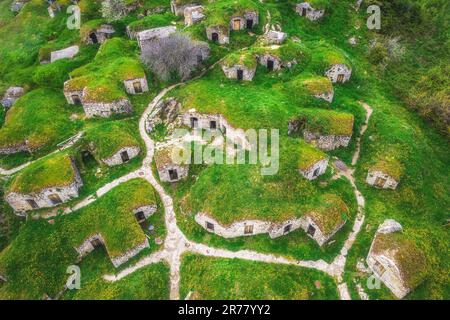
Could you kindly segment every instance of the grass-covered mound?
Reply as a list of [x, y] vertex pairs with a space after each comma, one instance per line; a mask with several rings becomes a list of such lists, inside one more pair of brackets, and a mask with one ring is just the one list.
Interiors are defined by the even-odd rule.
[[403, 168], [403, 167], [400, 162], [391, 155], [389, 156], [390, 155], [382, 157], [381, 157], [375, 161], [374, 162], [370, 169], [374, 171], [380, 171], [387, 174], [393, 178], [398, 182], [402, 174]]
[[105, 159], [110, 157], [119, 151], [122, 147], [141, 147], [141, 144], [136, 136], [138, 129], [134, 124], [129, 121], [123, 120], [121, 121], [111, 121], [105, 122], [92, 128], [87, 131], [84, 137], [84, 141], [93, 152], [98, 159]]
[[312, 66], [317, 73], [322, 73], [326, 71], [334, 65], [339, 64], [343, 64], [351, 69], [352, 65], [349, 59], [344, 51], [334, 46], [322, 41], [311, 44], [311, 49], [313, 53], [311, 62]]
[[301, 109], [298, 113], [297, 118], [305, 129], [313, 133], [317, 132], [323, 135], [327, 135], [348, 136], [352, 135], [354, 120], [354, 116], [349, 113], [331, 110], [312, 108], [307, 109]]
[[[66, 270], [67, 266], [75, 263], [77, 254], [74, 248], [80, 245], [86, 239], [93, 234], [100, 233], [105, 241], [106, 250], [109, 256], [117, 256], [144, 242], [146, 236], [134, 217], [132, 210], [144, 205], [159, 203], [154, 190], [149, 183], [141, 179], [135, 179], [127, 182], [113, 189], [93, 203], [82, 209], [69, 215], [55, 217], [53, 225], [43, 220], [30, 220], [23, 226], [15, 240], [0, 254], [0, 272], [8, 278], [8, 282], [0, 287], [0, 298], [28, 298], [39, 299], [46, 293], [52, 296], [62, 290], [67, 277]], [[164, 236], [164, 224], [161, 210], [150, 218], [156, 230], [156, 236]], [[150, 251], [155, 250], [157, 246], [150, 240]]]
[[289, 93], [298, 95], [302, 97], [306, 95], [318, 95], [331, 92], [333, 91], [333, 86], [331, 81], [328, 77], [314, 75], [302, 74], [286, 84], [286, 87], [289, 91]]
[[74, 134], [79, 124], [70, 120], [70, 110], [62, 93], [47, 89], [38, 89], [28, 93], [19, 99], [8, 112], [6, 116], [4, 125], [0, 130], [0, 148], [22, 145], [27, 141], [28, 149], [35, 150], [48, 146], [52, 146], [70, 136]]
[[171, 23], [175, 18], [173, 14], [167, 12], [160, 14], [153, 14], [145, 17], [139, 20], [134, 21], [127, 26], [128, 30], [132, 32], [139, 32], [148, 29], [167, 26], [171, 24]]
[[74, 167], [73, 167], [71, 158], [65, 154], [57, 154], [57, 155], [44, 158], [33, 163], [21, 171], [12, 179], [7, 188], [7, 192], [14, 192], [26, 194], [39, 191], [51, 187], [62, 187], [67, 186], [74, 182], [75, 182], [76, 173]]
[[306, 143], [302, 142], [300, 142], [301, 146], [299, 151], [298, 160], [298, 169], [302, 170], [303, 171], [307, 170], [312, 167], [312, 166], [318, 162], [327, 158], [328, 156], [322, 151]]
[[192, 255], [188, 255], [183, 258], [181, 268], [181, 297], [185, 297], [190, 292], [190, 299], [196, 300], [207, 299], [222, 299], [227, 300], [240, 299], [244, 300], [251, 299], [285, 300], [337, 299], [338, 295], [334, 281], [323, 273], [315, 270], [300, 268], [293, 266], [279, 265], [233, 259], [215, 258]]
[[253, 69], [256, 68], [257, 62], [256, 57], [253, 52], [249, 51], [247, 51], [240, 53], [242, 52], [233, 53], [229, 54], [222, 62], [223, 65], [228, 67], [232, 67], [236, 65], [239, 65], [244, 66], [249, 69]]
[[256, 1], [250, 0], [217, 0], [217, 1], [210, 3], [206, 6], [206, 18], [205, 22], [207, 26], [224, 26], [228, 29], [231, 18], [239, 16], [243, 17], [245, 13], [251, 11], [259, 13], [259, 6]]
[[347, 221], [349, 214], [349, 210], [347, 206], [343, 200], [339, 197], [334, 194], [323, 194], [319, 199], [319, 200], [313, 210], [305, 215], [310, 216], [313, 220], [319, 227], [324, 236], [328, 236], [332, 234], [337, 228]]
[[251, 49], [254, 53], [259, 54], [269, 54], [274, 55], [281, 59], [281, 61], [286, 62], [290, 62], [294, 61], [302, 65], [306, 65], [310, 59], [311, 53], [307, 47], [304, 44], [288, 39], [281, 45], [261, 46], [261, 44], [257, 44]]

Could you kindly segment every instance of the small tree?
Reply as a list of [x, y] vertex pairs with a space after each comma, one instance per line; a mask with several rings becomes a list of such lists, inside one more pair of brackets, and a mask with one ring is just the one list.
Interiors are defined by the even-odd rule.
[[102, 9], [101, 7], [102, 16], [109, 21], [114, 21], [119, 19], [126, 15], [126, 7], [123, 1], [124, 0], [104, 0], [102, 3]]
[[151, 40], [142, 47], [141, 60], [161, 79], [165, 81], [169, 80], [173, 76], [177, 76], [183, 81], [189, 78], [194, 70], [209, 53], [209, 46], [204, 42], [196, 41], [185, 35], [176, 33], [162, 39]]

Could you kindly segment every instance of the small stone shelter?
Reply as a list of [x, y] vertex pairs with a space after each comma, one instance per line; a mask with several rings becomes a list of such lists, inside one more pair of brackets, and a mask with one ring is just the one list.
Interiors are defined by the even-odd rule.
[[279, 45], [283, 43], [286, 39], [287, 38], [287, 34], [280, 31], [270, 30], [265, 34], [264, 38], [267, 44], [274, 44]]
[[322, 9], [314, 8], [312, 3], [308, 2], [303, 2], [296, 5], [295, 10], [300, 16], [303, 16], [307, 18], [312, 21], [315, 21], [319, 19], [324, 16], [325, 10], [326, 9]]
[[208, 26], [206, 29], [206, 33], [207, 37], [210, 41], [215, 42], [221, 45], [230, 43], [229, 42], [230, 36], [230, 32], [228, 27], [224, 26], [216, 25], [218, 26]]
[[404, 297], [421, 283], [422, 283], [426, 275], [426, 260], [423, 254], [412, 241], [407, 238], [402, 232], [402, 227], [397, 221], [390, 219], [386, 219], [378, 228], [370, 248], [366, 261], [370, 269], [379, 280], [383, 282], [396, 297], [400, 299]]
[[334, 89], [331, 81], [328, 77], [316, 76], [303, 80], [303, 84], [310, 93], [315, 97], [326, 101], [330, 103], [333, 101], [334, 95]]
[[52, 63], [58, 60], [67, 58], [70, 59], [77, 55], [79, 51], [79, 46], [77, 45], [76, 45], [60, 50], [51, 52], [50, 58], [50, 62]]
[[4, 107], [5, 108], [10, 108], [15, 102], [18, 99], [24, 94], [24, 89], [21, 87], [9, 87], [0, 101], [0, 102]]
[[313, 180], [325, 173], [328, 165], [329, 159], [327, 155], [321, 151], [306, 144], [301, 147], [298, 164], [298, 169], [299, 173], [309, 180]]
[[105, 42], [106, 40], [111, 38], [115, 32], [115, 30], [112, 25], [108, 24], [101, 24], [98, 26], [96, 26], [87, 30], [83, 30], [82, 42], [86, 44], [101, 44]]
[[392, 157], [386, 157], [383, 159], [378, 160], [371, 168], [369, 168], [366, 180], [368, 184], [381, 189], [396, 189], [401, 176], [402, 170], [402, 166], [397, 160]]
[[166, 27], [162, 27], [154, 28], [150, 29], [139, 32], [136, 37], [139, 45], [141, 49], [145, 47], [146, 45], [150, 45], [152, 41], [169, 37], [172, 34], [176, 32], [176, 27], [174, 26], [164, 26]]
[[232, 16], [230, 20], [230, 28], [235, 31], [247, 29], [251, 30], [252, 29], [259, 23], [259, 15], [257, 11], [251, 10], [245, 10], [245, 11], [237, 13]]
[[[180, 160], [183, 160], [183, 155], [179, 154], [186, 151], [183, 146], [179, 145], [171, 144], [173, 145], [161, 145], [156, 148], [155, 155], [155, 162], [156, 166], [159, 176], [160, 180], [164, 182], [175, 182], [185, 178], [188, 176], [189, 168], [189, 164], [184, 161], [175, 161], [174, 158], [180, 156]], [[190, 160], [190, 153], [189, 155], [189, 162]]]
[[334, 64], [325, 72], [325, 76], [326, 76], [334, 83], [344, 83], [350, 80], [352, 72], [351, 68], [345, 64]]
[[178, 16], [183, 16], [186, 8], [198, 6], [205, 2], [204, 0], [171, 0], [170, 4], [172, 13]]
[[144, 76], [139, 78], [131, 78], [123, 80], [124, 85], [127, 93], [130, 94], [138, 94], [146, 92], [149, 90], [147, 80]]
[[138, 155], [140, 152], [140, 148], [136, 146], [130, 146], [126, 147], [121, 148], [115, 153], [110, 157], [108, 158], [101, 159], [102, 162], [109, 166], [114, 166], [122, 164], [127, 162]]
[[256, 72], [257, 62], [255, 56], [250, 52], [244, 53], [230, 54], [221, 64], [222, 69], [226, 77], [230, 79], [235, 79], [241, 81], [252, 81], [253, 78]]
[[185, 25], [187, 26], [191, 26], [203, 19], [205, 17], [204, 10], [203, 6], [189, 6], [184, 9], [184, 13]]

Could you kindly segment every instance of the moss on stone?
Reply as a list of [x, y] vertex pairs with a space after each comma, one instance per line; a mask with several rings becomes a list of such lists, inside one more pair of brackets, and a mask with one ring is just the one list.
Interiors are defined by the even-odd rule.
[[354, 116], [349, 113], [331, 110], [314, 108], [310, 108], [308, 109], [301, 109], [297, 118], [304, 124], [305, 129], [311, 132], [323, 135], [329, 135], [348, 136], [352, 135], [354, 120]]
[[253, 53], [254, 52], [248, 51], [244, 52], [239, 53], [239, 52], [230, 54], [223, 60], [222, 64], [228, 67], [232, 67], [236, 65], [239, 65], [244, 66], [249, 69], [253, 69], [256, 68], [257, 64], [256, 58]]
[[327, 158], [326, 154], [320, 150], [308, 144], [302, 142], [301, 144], [298, 161], [298, 169], [302, 170], [303, 171], [307, 170], [312, 167], [312, 166], [318, 162]]
[[384, 156], [379, 158], [370, 169], [374, 171], [380, 171], [387, 174], [393, 178], [398, 181], [399, 180], [401, 176], [403, 171], [403, 167], [401, 164], [394, 156], [390, 155], [386, 155]]

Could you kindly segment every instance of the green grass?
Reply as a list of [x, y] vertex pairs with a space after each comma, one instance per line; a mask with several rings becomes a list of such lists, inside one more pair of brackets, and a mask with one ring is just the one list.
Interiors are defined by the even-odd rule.
[[[44, 220], [30, 220], [20, 229], [20, 233], [14, 240], [0, 255], [0, 271], [6, 275], [9, 281], [0, 288], [0, 298], [25, 298], [40, 299], [44, 293], [53, 296], [62, 289], [66, 277], [65, 270], [67, 266], [75, 263], [77, 254], [73, 248], [79, 246], [86, 238], [95, 233], [101, 233], [104, 239], [108, 256], [116, 256], [131, 249], [145, 240], [145, 234], [136, 221], [132, 210], [141, 206], [157, 202], [159, 207], [161, 206], [152, 187], [145, 180], [135, 179], [118, 186], [92, 204], [70, 215], [56, 217], [53, 225]], [[150, 249], [145, 249], [147, 253], [158, 249], [152, 237], [164, 237], [165, 233], [162, 209], [149, 218], [149, 223], [155, 225], [155, 233], [151, 235]]]
[[322, 135], [350, 136], [353, 131], [354, 116], [352, 114], [344, 112], [340, 112], [332, 110], [316, 109], [310, 108], [312, 109], [303, 109], [298, 112], [298, 119], [303, 122], [305, 129], [313, 133], [318, 132]]
[[212, 300], [217, 299], [222, 300], [266, 300], [309, 300], [338, 299], [337, 290], [333, 279], [320, 272], [301, 268], [294, 266], [276, 265], [242, 260], [204, 257], [190, 254], [183, 257], [181, 268], [181, 298], [186, 297], [190, 292], [190, 299], [201, 300]]

